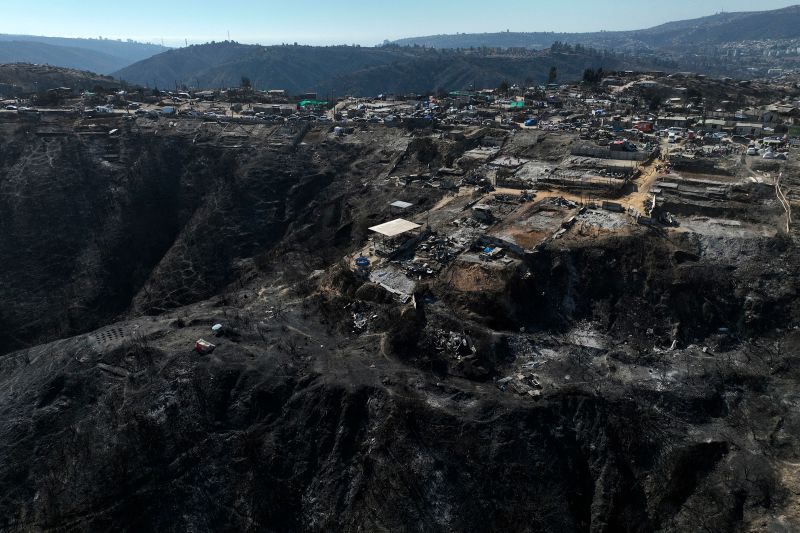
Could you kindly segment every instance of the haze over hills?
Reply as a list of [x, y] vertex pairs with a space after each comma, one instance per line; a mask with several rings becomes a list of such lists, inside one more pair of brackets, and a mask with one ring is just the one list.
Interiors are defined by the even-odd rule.
[[0, 63], [23, 63], [42, 64], [102, 73], [112, 72], [118, 68], [119, 59], [104, 53], [67, 46], [57, 46], [29, 41], [6, 41], [0, 43]]
[[[521, 82], [525, 80], [546, 81], [550, 67], [557, 67], [560, 82], [579, 79], [584, 68], [686, 70], [746, 78], [764, 74], [770, 67], [796, 68], [800, 59], [800, 5], [772, 11], [721, 13], [703, 18], [672, 22], [644, 30], [583, 33], [499, 33], [440, 35], [403, 39], [382, 47], [336, 46], [264, 46], [225, 42], [170, 49], [157, 45], [101, 39], [73, 39], [0, 34], [0, 62], [40, 63], [113, 75], [125, 81], [150, 86], [223, 87], [236, 86], [244, 75], [258, 87], [279, 87], [294, 92], [314, 91], [359, 94], [465, 88], [472, 84], [491, 86], [503, 80]], [[549, 49], [555, 41], [597, 49], [581, 50], [577, 54], [553, 53]]]
[[104, 39], [89, 39], [0, 34], [0, 63], [26, 62], [44, 64], [108, 74], [136, 62], [168, 50], [168, 48], [158, 45], [131, 41], [123, 41]]
[[[376, 94], [380, 92], [433, 91], [441, 88], [462, 89], [472, 85], [492, 86], [504, 80], [519, 82], [530, 80], [540, 83], [546, 80], [550, 67], [557, 67], [560, 82], [579, 79], [585, 68], [624, 69], [691, 70], [710, 74], [751, 77], [763, 74], [771, 67], [796, 66], [800, 41], [800, 5], [773, 11], [719, 14], [698, 19], [668, 23], [647, 30], [585, 33], [506, 33], [443, 35], [405, 39], [381, 47], [335, 46], [329, 47], [248, 45], [231, 42], [213, 43], [172, 50], [144, 60], [117, 71], [114, 75], [128, 82], [165, 87], [225, 87], [237, 85], [243, 76], [250, 78], [258, 88], [275, 87], [295, 92], [313, 91], [358, 94]], [[578, 50], [553, 52], [549, 49], [554, 42], [582, 45]], [[771, 56], [764, 46], [784, 50]]]
[[603, 31], [584, 33], [525, 32], [469, 33], [450, 35], [437, 35], [414, 37], [397, 40], [393, 44], [423, 46], [439, 48], [510, 47], [544, 48], [556, 41], [606, 48], [623, 49], [658, 48], [680, 48], [692, 45], [710, 45], [752, 40], [800, 39], [800, 5], [776, 10], [752, 12], [722, 13], [696, 19], [671, 22], [647, 29], [628, 31]]

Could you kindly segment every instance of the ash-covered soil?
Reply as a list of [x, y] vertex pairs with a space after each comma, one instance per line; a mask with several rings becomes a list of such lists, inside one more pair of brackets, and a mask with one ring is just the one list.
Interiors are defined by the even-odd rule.
[[[388, 204], [398, 198], [415, 204], [401, 216], [428, 224], [432, 233], [472, 231], [442, 220], [465, 218], [466, 203], [425, 179], [402, 181], [392, 176], [430, 173], [424, 145], [402, 129], [372, 128], [338, 140], [323, 129], [264, 128], [242, 137], [124, 126], [120, 134], [40, 136], [20, 124], [5, 124], [0, 149], [0, 307], [3, 353], [0, 357], [0, 526], [3, 531], [546, 531], [575, 532], [793, 531], [800, 527], [800, 393], [800, 317], [797, 237], [795, 232], [713, 234], [629, 225], [600, 232], [589, 223], [513, 260], [485, 262], [462, 250], [431, 275], [419, 273], [412, 297], [403, 299], [353, 272], [351, 258], [368, 245], [369, 227], [395, 217]], [[435, 139], [437, 164], [472, 146]], [[527, 151], [516, 139], [512, 149], [530, 157], [567, 140], [546, 138]], [[210, 355], [192, 351], [199, 337], [217, 344]], [[217, 322], [224, 326], [220, 337], [210, 331]]]

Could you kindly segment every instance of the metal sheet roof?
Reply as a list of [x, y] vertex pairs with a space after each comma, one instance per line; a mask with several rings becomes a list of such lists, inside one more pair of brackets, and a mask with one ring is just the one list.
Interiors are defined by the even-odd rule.
[[393, 237], [421, 227], [420, 225], [404, 219], [396, 219], [391, 221], [375, 226], [369, 228], [369, 230], [388, 237]]
[[400, 201], [399, 200], [390, 204], [391, 206], [396, 208], [405, 209], [412, 206], [413, 204], [408, 202]]

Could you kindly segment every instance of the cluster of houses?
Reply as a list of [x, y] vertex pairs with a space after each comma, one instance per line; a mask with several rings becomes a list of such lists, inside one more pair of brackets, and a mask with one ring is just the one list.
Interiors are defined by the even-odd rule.
[[[602, 144], [625, 140], [646, 142], [648, 137], [672, 128], [753, 137], [776, 135], [800, 136], [800, 101], [759, 102], [754, 99], [738, 98], [737, 91], [750, 87], [750, 82], [736, 82], [730, 79], [714, 80], [692, 73], [626, 72], [605, 73], [598, 81], [589, 83], [533, 85], [527, 86], [504, 83], [495, 88], [442, 91], [426, 94], [388, 94], [371, 97], [323, 98], [312, 92], [294, 95], [283, 89], [257, 91], [247, 87], [222, 90], [129, 92], [119, 90], [98, 94], [86, 91], [80, 93], [64, 88], [58, 89], [58, 97], [64, 100], [64, 105], [94, 114], [130, 113], [201, 117], [217, 120], [221, 118], [257, 121], [286, 121], [299, 120], [344, 123], [364, 122], [418, 128], [442, 126], [449, 130], [472, 126], [491, 126], [509, 129], [528, 128], [575, 131]], [[703, 94], [705, 86], [725, 87], [732, 100], [712, 101]]]

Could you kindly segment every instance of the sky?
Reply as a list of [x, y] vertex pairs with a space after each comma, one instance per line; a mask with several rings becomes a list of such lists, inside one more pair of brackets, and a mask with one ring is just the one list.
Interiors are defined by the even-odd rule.
[[16, 0], [0, 0], [0, 33], [138, 40], [177, 46], [230, 39], [245, 43], [274, 44], [297, 42], [303, 44], [349, 44], [374, 45], [388, 39], [446, 33], [513, 31], [555, 31], [574, 32], [642, 29], [666, 22], [709, 15], [722, 11], [745, 11], [775, 9], [795, 4], [800, 0], [671, 0], [664, 2], [641, 0], [507, 0], [500, 2], [481, 0], [402, 0], [398, 2], [381, 2], [373, 0], [306, 0], [302, 2], [263, 0], [137, 0], [133, 2], [118, 2], [111, 0], [38, 0], [31, 2]]

